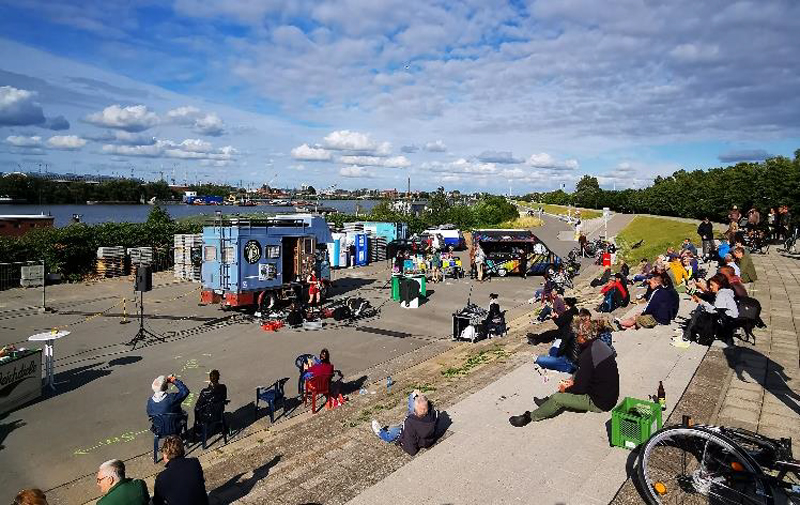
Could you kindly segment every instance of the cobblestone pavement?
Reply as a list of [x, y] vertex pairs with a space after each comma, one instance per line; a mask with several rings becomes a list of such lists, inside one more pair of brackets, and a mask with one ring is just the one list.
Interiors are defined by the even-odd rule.
[[[760, 300], [762, 307], [762, 317], [768, 328], [756, 330], [756, 345], [743, 344], [723, 351], [733, 372], [716, 423], [754, 430], [767, 436], [780, 437], [800, 433], [800, 346], [798, 334], [800, 327], [800, 261], [780, 255], [774, 248], [766, 255], [753, 255], [758, 279], [755, 283], [748, 285], [749, 294]], [[795, 448], [796, 458], [799, 451]]]

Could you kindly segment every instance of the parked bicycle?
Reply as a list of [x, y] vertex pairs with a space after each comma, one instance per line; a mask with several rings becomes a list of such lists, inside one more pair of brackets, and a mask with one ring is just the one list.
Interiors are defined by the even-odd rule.
[[792, 457], [791, 438], [776, 440], [743, 429], [715, 426], [683, 424], [667, 427], [655, 433], [642, 447], [636, 474], [641, 496], [651, 505], [672, 504], [742, 504], [755, 505], [800, 504], [800, 486], [787, 481], [787, 477], [795, 478], [795, 483], [800, 482], [800, 463]]
[[795, 227], [793, 232], [785, 240], [783, 245], [782, 252], [793, 255], [798, 253], [798, 247], [797, 242], [800, 231], [800, 227]]

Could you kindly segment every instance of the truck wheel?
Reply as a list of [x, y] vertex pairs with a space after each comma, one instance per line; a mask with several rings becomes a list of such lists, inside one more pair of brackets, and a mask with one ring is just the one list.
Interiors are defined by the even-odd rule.
[[258, 307], [262, 314], [266, 314], [277, 305], [277, 296], [272, 292], [265, 291], [260, 294], [259, 298]]

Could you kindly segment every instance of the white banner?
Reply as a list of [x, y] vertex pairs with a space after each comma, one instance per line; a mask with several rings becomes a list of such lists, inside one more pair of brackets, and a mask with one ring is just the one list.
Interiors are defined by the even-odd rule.
[[42, 383], [42, 351], [32, 351], [18, 352], [18, 358], [8, 358], [0, 360], [0, 413], [7, 412], [21, 405], [37, 398], [41, 395]]

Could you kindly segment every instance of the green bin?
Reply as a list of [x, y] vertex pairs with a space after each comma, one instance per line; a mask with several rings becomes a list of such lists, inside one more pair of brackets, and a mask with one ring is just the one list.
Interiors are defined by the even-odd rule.
[[627, 396], [619, 405], [612, 410], [611, 445], [630, 449], [634, 449], [648, 440], [653, 433], [662, 428], [662, 413], [660, 404]]
[[399, 274], [392, 274], [392, 291], [391, 296], [393, 301], [400, 301], [400, 280], [404, 277]]
[[420, 286], [420, 290], [419, 293], [421, 297], [427, 297], [426, 282], [426, 276], [424, 275], [412, 275], [414, 276], [410, 276], [410, 277], [418, 282]]

